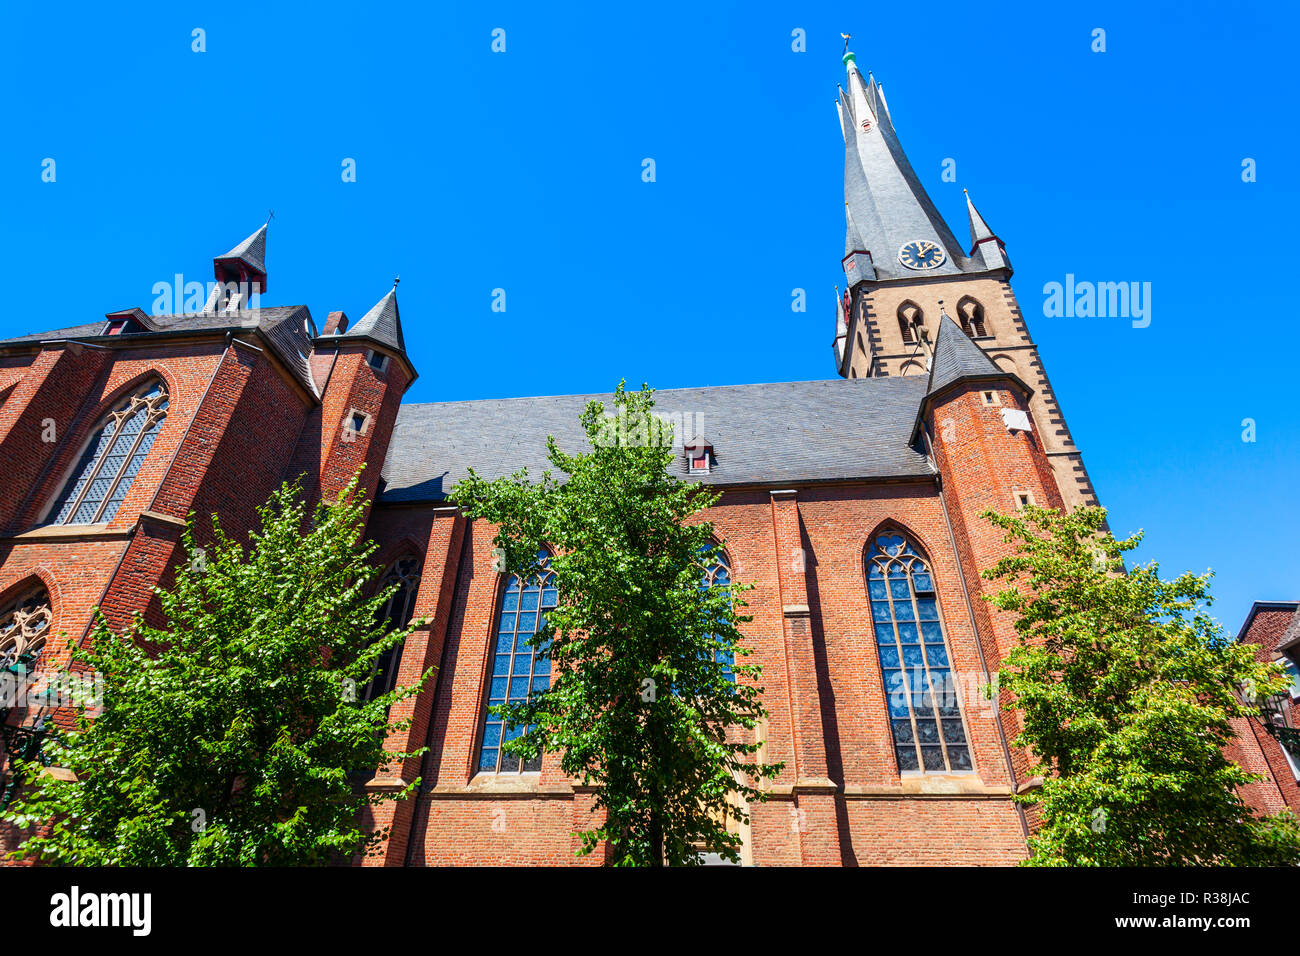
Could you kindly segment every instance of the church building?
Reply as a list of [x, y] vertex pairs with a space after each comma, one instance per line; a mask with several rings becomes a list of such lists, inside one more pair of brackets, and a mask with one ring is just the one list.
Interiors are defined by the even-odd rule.
[[[674, 472], [722, 492], [708, 516], [726, 553], [709, 580], [749, 583], [746, 631], [770, 716], [757, 731], [761, 760], [785, 765], [740, 833], [746, 865], [1010, 865], [1024, 858], [1031, 821], [1011, 797], [1034, 786], [1025, 755], [1011, 747], [1015, 718], [978, 693], [1017, 639], [1010, 619], [983, 600], [997, 588], [979, 575], [1008, 551], [981, 511], [1097, 503], [1096, 495], [1011, 284], [1012, 263], [1004, 241], [967, 197], [970, 240], [960, 243], [927, 194], [901, 147], [882, 88], [847, 52], [838, 109], [844, 144], [845, 274], [825, 380], [662, 390], [656, 410], [679, 426]], [[401, 401], [419, 372], [407, 356], [396, 285], [357, 321], [336, 310], [319, 326], [305, 305], [269, 306], [267, 226], [214, 260], [214, 289], [198, 311], [156, 316], [135, 308], [69, 327], [0, 341], [0, 665], [62, 664], [61, 633], [83, 640], [99, 607], [115, 628], [158, 609], [153, 591], [184, 556], [180, 538], [188, 515], [216, 513], [227, 532], [245, 534], [279, 483], [301, 475], [310, 496], [331, 496], [361, 472], [383, 582], [401, 585], [388, 610], [393, 622], [428, 619], [382, 669], [376, 687], [411, 682], [436, 667], [425, 691], [394, 706], [393, 719], [413, 717], [409, 731], [390, 735], [391, 751], [430, 750], [366, 783], [371, 790], [398, 790], [420, 777], [418, 795], [375, 811], [390, 837], [367, 865], [572, 864], [593, 795], [561, 773], [554, 753], [524, 763], [503, 753], [504, 729], [487, 708], [548, 685], [548, 667], [522, 643], [558, 596], [546, 577], [524, 583], [493, 570], [493, 527], [465, 518], [448, 492], [472, 467], [486, 479], [545, 467], [547, 435], [574, 452], [585, 446], [578, 415], [593, 394], [416, 404]], [[1, 711], [6, 753], [29, 746], [52, 715], [14, 706]], [[1270, 775], [1250, 797], [1263, 810], [1279, 810], [1288, 800], [1273, 777], [1255, 734], [1242, 736], [1240, 760]], [[0, 832], [0, 850], [11, 848], [16, 834]]]

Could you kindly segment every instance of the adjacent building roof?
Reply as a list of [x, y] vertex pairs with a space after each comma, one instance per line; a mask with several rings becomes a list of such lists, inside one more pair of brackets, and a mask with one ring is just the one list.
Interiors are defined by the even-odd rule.
[[[720, 486], [927, 477], [935, 472], [925, 455], [910, 443], [911, 427], [928, 383], [920, 376], [671, 389], [656, 392], [656, 413], [673, 423], [678, 444], [672, 472], [684, 479]], [[561, 448], [572, 453], [591, 448], [578, 420], [588, 401], [599, 400], [612, 408], [612, 395], [597, 394], [404, 405], [400, 408], [382, 474], [380, 503], [442, 501], [470, 467], [489, 480], [525, 469], [537, 477], [550, 467], [546, 455], [547, 435], [554, 435]], [[713, 466], [709, 474], [690, 475], [681, 441], [696, 434], [707, 434], [714, 451]]]
[[[1300, 602], [1292, 601], [1257, 601], [1252, 604], [1243, 623], [1236, 636], [1236, 641], [1253, 640], [1270, 652], [1290, 648], [1300, 641]], [[1272, 646], [1267, 646], [1267, 639], [1263, 636], [1255, 637], [1250, 634], [1252, 626], [1260, 612], [1281, 612], [1291, 617], [1283, 632], [1278, 634]]]

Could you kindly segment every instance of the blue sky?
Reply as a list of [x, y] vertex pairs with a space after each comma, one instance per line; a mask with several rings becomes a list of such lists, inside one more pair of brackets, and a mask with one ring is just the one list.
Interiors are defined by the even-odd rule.
[[[269, 235], [267, 304], [309, 304], [319, 324], [335, 308], [357, 319], [401, 276], [402, 323], [420, 376], [409, 402], [608, 390], [621, 377], [659, 387], [831, 378], [830, 341], [843, 240], [842, 147], [834, 107], [842, 31], [852, 32], [859, 63], [883, 82], [902, 143], [935, 202], [964, 241], [963, 185], [1009, 249], [1020, 303], [1115, 531], [1147, 530], [1140, 554], [1169, 572], [1215, 568], [1216, 615], [1234, 632], [1253, 599], [1300, 599], [1296, 481], [1300, 417], [1293, 378], [1300, 333], [1290, 236], [1299, 213], [1292, 11], [1284, 5], [1223, 9], [1193, 4], [996, 5], [699, 4], [398, 6], [261, 4], [239, 15], [210, 4], [176, 2], [53, 12], [36, 4], [10, 8], [0, 42], [0, 73], [10, 94], [0, 174], [1, 252], [10, 274], [0, 336], [89, 322], [111, 310], [152, 304], [152, 285], [175, 274], [208, 281], [212, 260], [277, 212]], [[1082, 280], [1151, 282], [1153, 321], [1043, 317], [1043, 286], [1070, 273]], [[808, 311], [791, 311], [793, 288], [807, 289]], [[943, 159], [956, 159], [957, 183], [941, 181]], [[191, 52], [193, 28], [206, 30], [206, 53]], [[1242, 159], [1257, 161], [1257, 182], [1242, 182]], [[493, 289], [506, 289], [507, 312], [491, 311]], [[1106, 53], [1090, 51], [1094, 28], [1106, 30]], [[491, 52], [493, 29], [506, 30], [506, 53]], [[342, 182], [343, 159], [357, 161], [357, 182]], [[56, 182], [41, 182], [44, 158], [56, 160]], [[644, 158], [655, 159], [657, 182], [641, 181]], [[794, 29], [806, 30], [807, 52], [791, 50]], [[1242, 441], [1244, 418], [1256, 421], [1256, 442]]]

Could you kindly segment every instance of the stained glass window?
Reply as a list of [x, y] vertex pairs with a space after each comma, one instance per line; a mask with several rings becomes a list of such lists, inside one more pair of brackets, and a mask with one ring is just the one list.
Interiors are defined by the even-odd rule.
[[25, 673], [32, 673], [45, 646], [52, 617], [49, 596], [42, 586], [21, 595], [0, 608], [0, 668], [22, 668]]
[[[381, 579], [380, 590], [384, 590], [395, 584], [399, 587], [387, 601], [381, 611], [382, 618], [387, 624], [390, 631], [404, 628], [411, 622], [420, 576], [420, 560], [414, 556], [398, 560]], [[402, 644], [386, 650], [374, 663], [370, 679], [359, 695], [366, 702], [391, 691], [395, 685]]]
[[934, 582], [930, 569], [912, 544], [900, 533], [889, 531], [880, 534], [869, 544], [867, 576], [874, 632], [881, 666], [895, 752], [900, 772], [939, 772], [972, 770], [971, 759], [949, 653], [940, 621]]
[[[731, 584], [730, 569], [725, 559], [720, 553], [712, 557], [709, 564], [703, 568], [701, 583], [701, 588], [705, 589], [713, 587], [727, 587]], [[733, 683], [735, 682], [734, 668], [734, 654], [728, 651], [719, 650], [714, 650], [714, 659], [722, 666], [724, 676]]]
[[[546, 611], [557, 607], [558, 599], [554, 573], [549, 566], [550, 555], [543, 550], [538, 556], [538, 570], [525, 581], [512, 574], [506, 584], [495, 631], [487, 697], [488, 707], [526, 700], [529, 695], [549, 689], [550, 664], [545, 647], [535, 648], [526, 643], [544, 626]], [[503, 743], [527, 733], [527, 727], [507, 728], [503, 720], [489, 711], [485, 713], [478, 772], [538, 772], [541, 767], [541, 754], [524, 759], [502, 752]]]
[[88, 524], [109, 522], [113, 519], [155, 440], [168, 406], [168, 395], [161, 382], [155, 382], [145, 390], [134, 394], [109, 415], [90, 440], [51, 510], [52, 524]]

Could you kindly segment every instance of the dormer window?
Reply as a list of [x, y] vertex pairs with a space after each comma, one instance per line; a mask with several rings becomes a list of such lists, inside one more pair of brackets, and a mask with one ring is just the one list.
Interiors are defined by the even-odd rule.
[[375, 372], [383, 372], [387, 366], [389, 357], [385, 354], [373, 350], [367, 350], [367, 363]]
[[138, 333], [148, 330], [128, 314], [119, 314], [108, 315], [108, 321], [101, 334], [107, 336]]
[[710, 474], [713, 462], [713, 448], [706, 440], [697, 436], [685, 445], [688, 470], [688, 474]]

